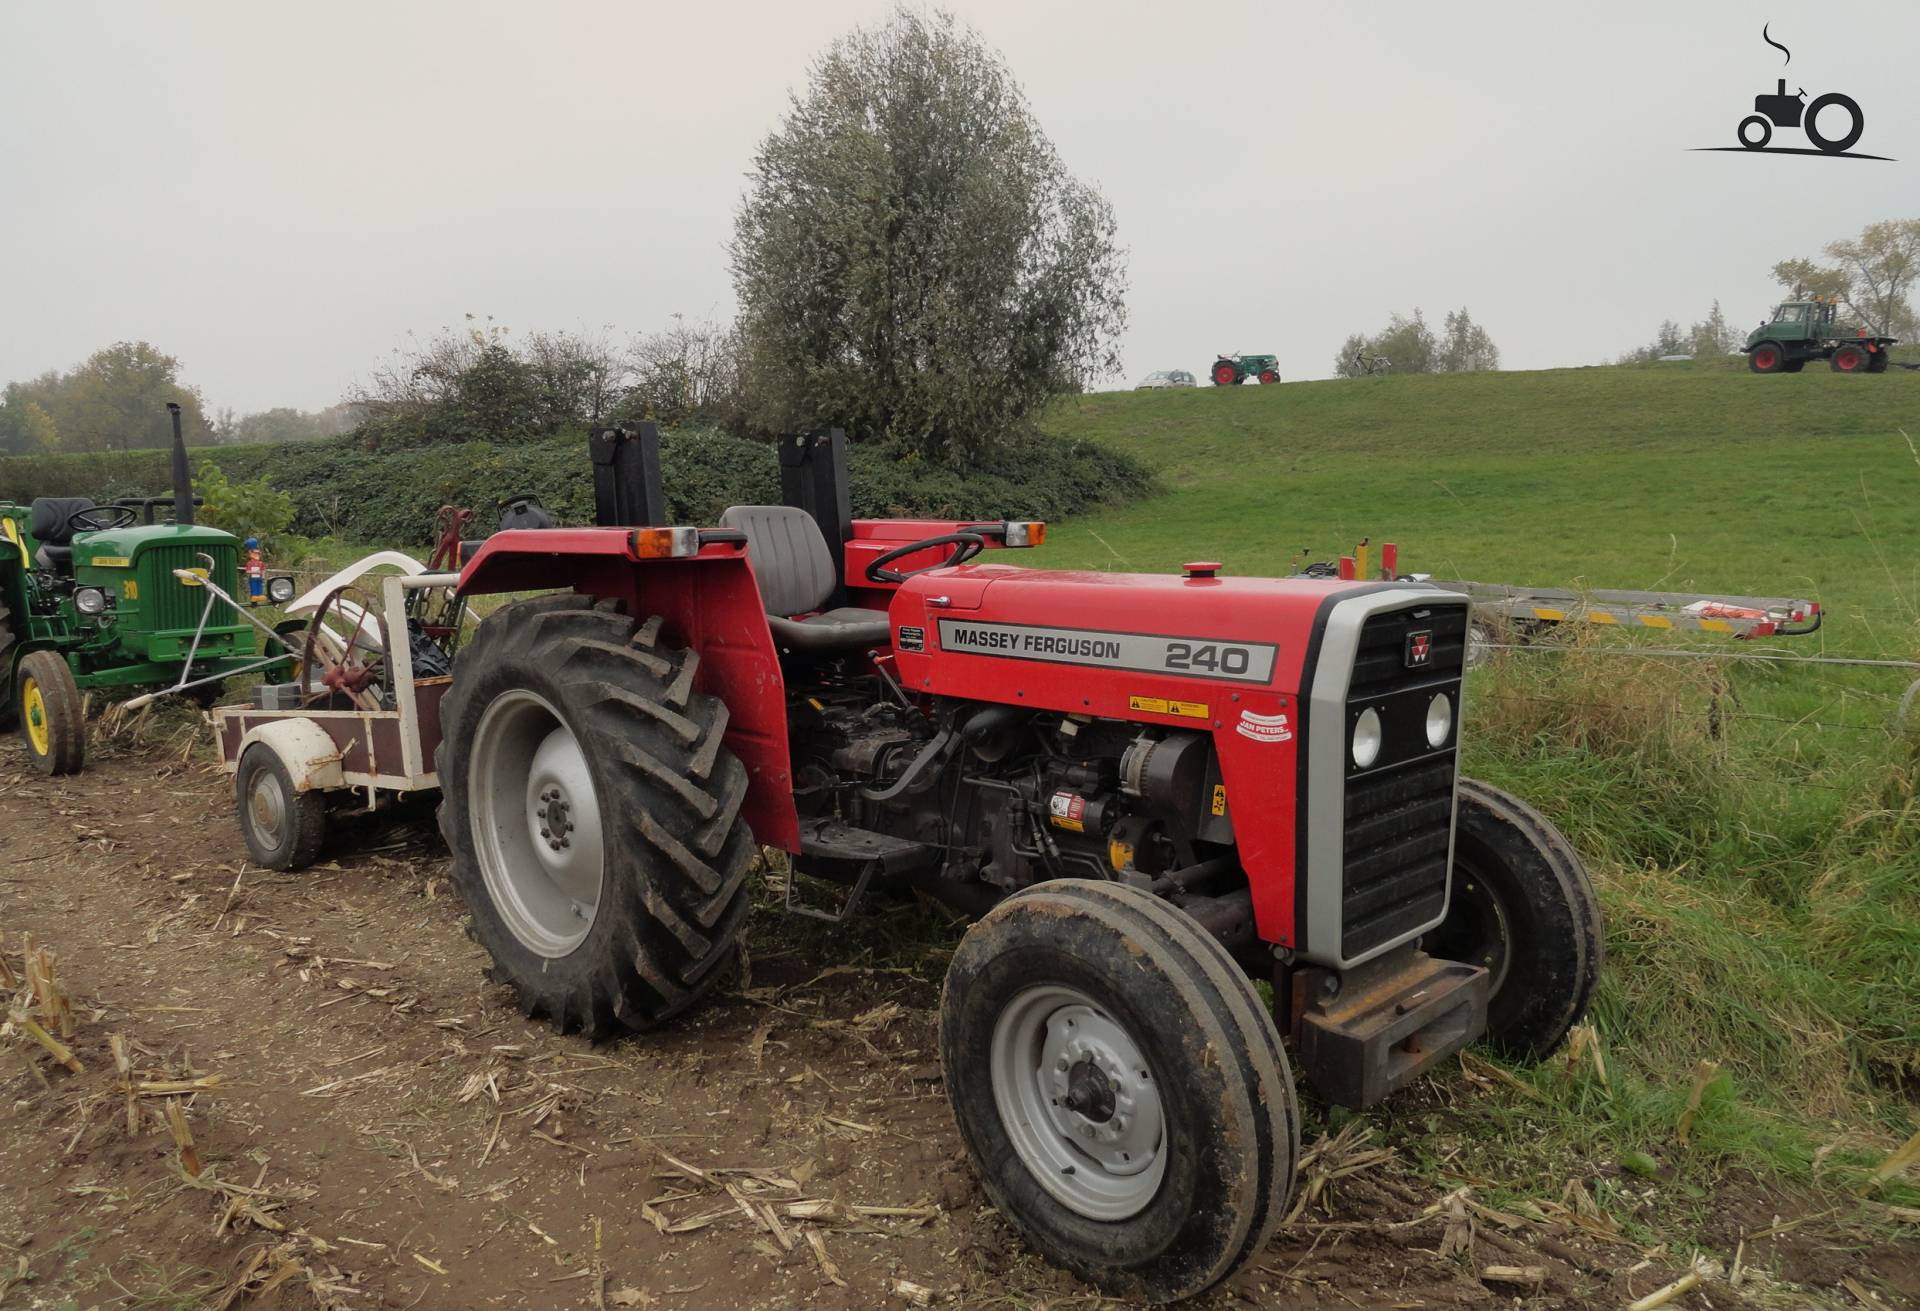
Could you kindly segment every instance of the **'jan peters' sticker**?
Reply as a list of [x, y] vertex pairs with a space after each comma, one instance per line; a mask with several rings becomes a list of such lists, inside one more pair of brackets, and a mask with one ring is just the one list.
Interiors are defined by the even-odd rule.
[[1276, 743], [1290, 741], [1293, 737], [1286, 714], [1262, 715], [1243, 709], [1235, 729], [1239, 734], [1257, 742]]

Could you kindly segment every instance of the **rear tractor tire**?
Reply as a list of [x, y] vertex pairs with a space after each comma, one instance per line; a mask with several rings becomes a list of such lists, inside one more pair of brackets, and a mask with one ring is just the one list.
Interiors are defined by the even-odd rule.
[[1852, 345], [1842, 345], [1835, 350], [1829, 361], [1830, 369], [1836, 373], [1855, 374], [1866, 372], [1870, 362], [1867, 352], [1860, 347]]
[[745, 877], [755, 844], [739, 810], [749, 782], [743, 765], [721, 742], [729, 717], [722, 701], [693, 689], [699, 657], [659, 642], [660, 620], [638, 623], [610, 604], [567, 593], [518, 602], [492, 614], [460, 654], [443, 709], [444, 739], [435, 759], [443, 791], [439, 826], [453, 854], [453, 878], [471, 910], [471, 935], [493, 956], [493, 977], [513, 989], [525, 1014], [546, 1017], [561, 1031], [604, 1037], [621, 1026], [640, 1030], [662, 1023], [707, 996], [735, 964], [749, 907]]
[[1232, 363], [1226, 361], [1216, 362], [1212, 372], [1212, 382], [1218, 386], [1228, 386], [1238, 384], [1241, 380], [1238, 370]]
[[325, 794], [317, 790], [299, 791], [278, 752], [257, 741], [242, 754], [235, 775], [237, 813], [243, 839], [254, 862], [266, 868], [289, 872], [307, 867], [317, 858], [326, 838], [328, 805]]
[[15, 677], [15, 707], [31, 765], [42, 774], [58, 776], [79, 772], [84, 762], [86, 739], [84, 704], [66, 661], [53, 651], [32, 651], [21, 658]]
[[1875, 374], [1884, 373], [1888, 370], [1890, 362], [1886, 349], [1883, 345], [1870, 356], [1866, 371]]
[[1178, 910], [1141, 890], [1101, 881], [1058, 880], [1033, 886], [1002, 901], [967, 932], [949, 965], [941, 1002], [941, 1051], [946, 1089], [965, 1144], [990, 1200], [1038, 1252], [1113, 1296], [1159, 1303], [1190, 1297], [1212, 1287], [1261, 1251], [1286, 1211], [1298, 1160], [1298, 1117], [1291, 1074], [1272, 1018], [1251, 985], [1219, 944]]
[[1585, 1014], [1604, 962], [1604, 930], [1600, 908], [1589, 878], [1575, 850], [1549, 821], [1509, 793], [1463, 777], [1458, 787], [1453, 879], [1447, 918], [1426, 939], [1422, 948], [1436, 958], [1484, 965], [1490, 973], [1487, 1045], [1510, 1058], [1536, 1060], [1553, 1051]]
[[[11, 652], [17, 640], [13, 630], [10, 609], [4, 600], [0, 598], [0, 690], [11, 687], [9, 676], [12, 667]], [[0, 698], [0, 732], [14, 728], [17, 718], [17, 698], [11, 694]]]

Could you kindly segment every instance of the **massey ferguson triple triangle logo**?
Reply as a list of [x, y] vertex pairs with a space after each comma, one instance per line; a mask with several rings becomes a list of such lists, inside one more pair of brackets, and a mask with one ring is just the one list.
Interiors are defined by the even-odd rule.
[[1432, 651], [1432, 630], [1419, 630], [1407, 634], [1404, 663], [1407, 668], [1426, 667], [1430, 663]]

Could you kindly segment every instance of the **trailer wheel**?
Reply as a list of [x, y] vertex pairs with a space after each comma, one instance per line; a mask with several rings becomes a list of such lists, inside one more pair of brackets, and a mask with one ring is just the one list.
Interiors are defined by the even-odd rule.
[[990, 1199], [1041, 1254], [1112, 1295], [1161, 1302], [1193, 1296], [1221, 1281], [1261, 1250], [1284, 1214], [1298, 1161], [1298, 1120], [1292, 1077], [1274, 1023], [1244, 975], [1215, 941], [1174, 907], [1138, 889], [1101, 882], [1058, 879], [1006, 898], [966, 933], [949, 966], [941, 998], [941, 1052], [947, 1092], [964, 1141]]
[[16, 675], [16, 709], [32, 766], [45, 775], [63, 775], [78, 772], [84, 761], [86, 738], [83, 702], [67, 663], [54, 651], [33, 651], [22, 657]]
[[1212, 380], [1215, 385], [1222, 386], [1236, 385], [1240, 380], [1237, 367], [1229, 361], [1219, 361], [1214, 367], [1212, 373]]
[[1785, 361], [1784, 351], [1774, 342], [1761, 342], [1749, 350], [1749, 367], [1752, 372], [1766, 374], [1781, 372]]
[[493, 976], [513, 989], [525, 1014], [547, 1016], [560, 1031], [605, 1036], [617, 1027], [648, 1028], [701, 1001], [735, 963], [749, 906], [745, 882], [754, 842], [738, 811], [747, 789], [747, 771], [721, 741], [729, 717], [720, 699], [692, 690], [699, 657], [658, 642], [659, 620], [638, 624], [609, 604], [578, 595], [550, 595], [510, 605], [491, 615], [461, 652], [443, 707], [444, 738], [435, 758], [444, 794], [438, 820], [453, 855], [453, 878], [472, 912], [471, 934], [493, 956]]
[[1423, 949], [1437, 958], [1483, 965], [1490, 971], [1487, 1043], [1505, 1055], [1538, 1060], [1553, 1050], [1584, 1015], [1597, 982], [1604, 956], [1604, 931], [1599, 905], [1579, 855], [1549, 821], [1509, 793], [1462, 777], [1458, 790], [1453, 880], [1447, 919], [1426, 938]]
[[1835, 350], [1829, 361], [1831, 370], [1840, 373], [1852, 374], [1866, 371], [1870, 359], [1862, 348], [1852, 345], [1842, 345]]
[[321, 790], [298, 791], [278, 752], [257, 741], [243, 753], [236, 769], [235, 784], [239, 825], [251, 859], [263, 867], [284, 871], [302, 870], [313, 863], [324, 844], [327, 828], [327, 798]]

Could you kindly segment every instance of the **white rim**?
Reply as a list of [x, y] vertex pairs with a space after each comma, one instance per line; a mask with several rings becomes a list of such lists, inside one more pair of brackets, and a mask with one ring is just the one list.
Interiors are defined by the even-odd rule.
[[1125, 1221], [1147, 1208], [1166, 1174], [1166, 1123], [1158, 1086], [1141, 1051], [1127, 1031], [1085, 994], [1066, 986], [1048, 985], [1022, 991], [999, 1015], [991, 1041], [990, 1076], [998, 1114], [1019, 1160], [1051, 1196], [1078, 1214], [1099, 1221]]
[[526, 949], [550, 959], [566, 956], [580, 945], [592, 928], [601, 896], [604, 867], [601, 818], [591, 775], [579, 744], [548, 701], [534, 693], [515, 689], [494, 699], [484, 711], [475, 735], [470, 766], [472, 833], [487, 893], [510, 932]]
[[255, 771], [248, 785], [247, 805], [250, 821], [256, 834], [265, 839], [263, 845], [276, 851], [284, 844], [288, 809], [287, 800], [279, 779], [271, 768], [262, 768]]

